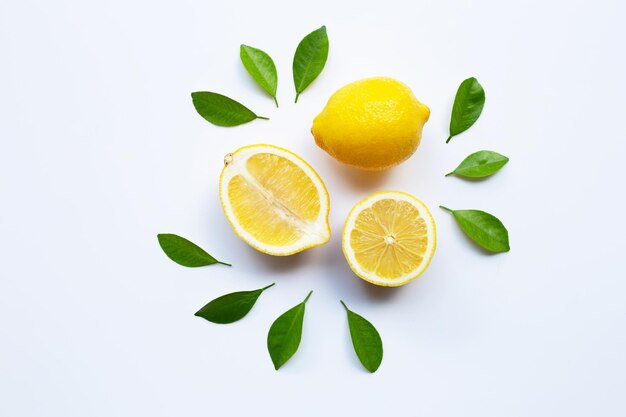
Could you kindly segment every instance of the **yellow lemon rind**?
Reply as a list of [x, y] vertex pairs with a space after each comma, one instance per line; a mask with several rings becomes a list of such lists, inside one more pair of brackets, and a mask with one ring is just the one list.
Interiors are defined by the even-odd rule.
[[315, 117], [311, 131], [317, 145], [335, 159], [347, 165], [369, 171], [379, 171], [389, 169], [409, 159], [419, 147], [424, 127], [430, 116], [430, 109], [418, 100], [408, 86], [402, 82], [388, 77], [373, 77], [352, 82], [342, 87], [331, 96], [322, 111]]

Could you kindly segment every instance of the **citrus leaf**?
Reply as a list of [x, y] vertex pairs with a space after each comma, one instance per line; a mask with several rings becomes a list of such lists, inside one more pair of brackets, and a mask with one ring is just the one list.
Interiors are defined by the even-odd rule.
[[482, 248], [492, 252], [508, 252], [510, 249], [508, 231], [500, 220], [491, 214], [478, 210], [452, 210], [443, 206], [439, 206], [443, 209], [453, 214], [455, 219], [465, 234]]
[[327, 60], [329, 48], [329, 41], [327, 35], [326, 27], [323, 26], [318, 29], [305, 36], [299, 44], [295, 53], [292, 66], [294, 83], [296, 92], [295, 102], [297, 103], [299, 96], [318, 76], [322, 71]]
[[267, 341], [267, 345], [270, 356], [276, 370], [277, 370], [295, 354], [299, 346], [301, 339], [305, 309], [305, 305], [312, 293], [311, 290], [304, 301], [285, 312], [274, 321], [269, 331]]
[[482, 87], [475, 77], [466, 79], [462, 82], [458, 89], [453, 106], [450, 127], [450, 135], [446, 141], [447, 144], [452, 137], [458, 135], [471, 127], [479, 117], [482, 111], [485, 101], [485, 93]]
[[278, 79], [277, 72], [273, 59], [265, 52], [256, 48], [242, 44], [240, 47], [240, 58], [246, 70], [252, 77], [274, 100], [277, 108], [278, 104], [276, 97], [277, 85]]
[[471, 154], [463, 160], [455, 170], [445, 175], [448, 176], [453, 175], [470, 178], [479, 178], [488, 176], [493, 174], [500, 170], [509, 160], [509, 158], [494, 151], [483, 150]]
[[369, 371], [373, 373], [378, 369], [382, 361], [383, 355], [383, 347], [382, 340], [376, 328], [367, 320], [361, 316], [349, 310], [344, 302], [340, 301], [346, 310], [352, 343], [356, 354], [363, 366]]
[[212, 92], [194, 92], [191, 94], [194, 107], [199, 114], [206, 120], [215, 125], [228, 127], [243, 124], [249, 122], [258, 118], [268, 120], [268, 118], [259, 116], [243, 105], [238, 102], [220, 94]]
[[172, 234], [158, 234], [158, 240], [162, 249], [171, 260], [183, 266], [190, 267], [196, 267], [205, 266], [213, 264], [220, 264], [230, 266], [230, 264], [219, 261], [198, 246], [192, 242], [182, 237]]
[[231, 293], [221, 296], [211, 301], [194, 314], [196, 316], [201, 317], [211, 322], [219, 324], [225, 324], [232, 323], [241, 319], [247, 315], [252, 308], [263, 291], [276, 284], [272, 284], [263, 288], [250, 291], [243, 291]]

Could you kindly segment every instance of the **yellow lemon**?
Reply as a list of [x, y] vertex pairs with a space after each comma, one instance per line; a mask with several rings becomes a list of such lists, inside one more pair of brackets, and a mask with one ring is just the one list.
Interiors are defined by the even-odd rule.
[[343, 252], [350, 267], [356, 275], [367, 281], [380, 286], [398, 286], [403, 285], [419, 277], [426, 269], [430, 263], [436, 249], [436, 229], [434, 220], [429, 210], [422, 202], [412, 195], [397, 191], [387, 191], [374, 194], [355, 205], [347, 217], [343, 230], [342, 241]]
[[220, 200], [226, 217], [237, 235], [250, 245], [260, 251], [271, 255], [282, 256], [293, 254], [326, 243], [330, 238], [330, 228], [328, 223], [329, 207], [329, 197], [326, 187], [314, 169], [300, 157], [289, 151], [275, 146], [261, 144], [243, 147], [232, 153], [226, 155], [224, 161], [225, 165], [220, 176]]
[[420, 142], [423, 126], [429, 119], [430, 111], [427, 106], [418, 101], [408, 86], [399, 81], [384, 77], [376, 77], [353, 82], [343, 87], [332, 95], [322, 112], [314, 119], [312, 133], [318, 146], [343, 163], [367, 170], [380, 170], [387, 169], [404, 161], [414, 153]]

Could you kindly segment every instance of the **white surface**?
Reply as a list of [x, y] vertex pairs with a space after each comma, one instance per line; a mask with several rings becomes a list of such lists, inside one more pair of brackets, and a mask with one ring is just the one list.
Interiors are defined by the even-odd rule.
[[[0, 5], [0, 185], [1, 189], [0, 350], [0, 416], [89, 416], [292, 415], [557, 416], [625, 416], [626, 364], [623, 186], [624, 136], [624, 6], [620, 1], [434, 2], [251, 2], [57, 1], [1, 0]], [[224, 153], [255, 141], [278, 144], [299, 153], [315, 167], [330, 189], [332, 238], [327, 245], [285, 260], [258, 254], [235, 237], [218, 207], [217, 186]], [[315, 146], [308, 128], [330, 94], [345, 83], [374, 74], [403, 79], [433, 111], [418, 152], [402, 166], [382, 175], [365, 174], [340, 166]], [[418, 196], [433, 209], [439, 229], [438, 249], [431, 267], [420, 280], [400, 289], [377, 289], [351, 275], [340, 251], [340, 227], [350, 207], [364, 196], [383, 189], [405, 190]], [[437, 204], [458, 208], [482, 208], [499, 216], [510, 230], [512, 251], [489, 257], [471, 245]], [[310, 288], [315, 291], [309, 301], [301, 350], [278, 372], [274, 371], [264, 343], [271, 320], [302, 299]], [[322, 75], [294, 105], [290, 59], [301, 36], [326, 23], [331, 41], [330, 57]], [[212, 127], [194, 112], [189, 93], [196, 90], [218, 90], [272, 119], [230, 129]], [[340, 298], [380, 328], [386, 352], [380, 371], [371, 376], [361, 368], [352, 350]], [[277, 281], [243, 322], [226, 326], [211, 325], [192, 314], [213, 297], [235, 290], [256, 288]], [[483, 116], [472, 129], [444, 145], [453, 97], [461, 79], [476, 75], [488, 92]], [[172, 232], [188, 237], [234, 267], [182, 268], [165, 258], [156, 242], [158, 232]], [[237, 58], [240, 42], [262, 48], [273, 56], [279, 69], [279, 108], [248, 78]], [[480, 183], [442, 177], [469, 153], [479, 149], [493, 149], [511, 157], [511, 162], [494, 177]]]

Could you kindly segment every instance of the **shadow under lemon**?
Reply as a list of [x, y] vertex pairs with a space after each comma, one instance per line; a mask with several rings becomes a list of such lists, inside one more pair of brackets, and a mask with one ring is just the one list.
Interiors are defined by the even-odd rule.
[[389, 169], [380, 171], [370, 171], [359, 169], [337, 161], [326, 154], [323, 159], [325, 165], [324, 172], [333, 171], [333, 181], [342, 182], [348, 187], [362, 191], [369, 191], [373, 192], [384, 183], [389, 178], [391, 173]]

